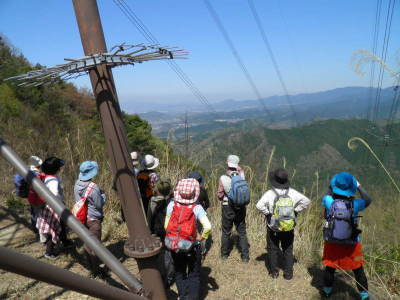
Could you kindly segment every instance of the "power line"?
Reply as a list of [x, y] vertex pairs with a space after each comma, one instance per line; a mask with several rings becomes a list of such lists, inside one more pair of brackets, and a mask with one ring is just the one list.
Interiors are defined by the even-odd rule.
[[216, 12], [208, 0], [203, 0], [209, 12], [228, 45], [238, 64], [256, 96], [262, 107], [265, 112], [268, 116], [271, 121], [274, 122], [274, 118], [270, 112], [267, 108], [261, 96], [260, 92], [252, 78], [247, 68], [229, 36], [220, 19]]
[[[386, 60], [391, 31], [391, 27], [394, 10], [395, 0], [390, 0], [388, 6], [386, 18], [385, 30], [384, 37], [381, 54], [381, 58], [384, 64]], [[381, 97], [382, 85], [383, 82], [384, 68], [382, 64], [380, 67], [378, 78], [378, 82], [377, 91], [375, 99], [374, 113], [373, 118], [374, 122], [376, 123], [379, 113], [379, 109]]]
[[[382, 0], [378, 0], [377, 3], [375, 11], [375, 21], [373, 38], [372, 45], [372, 54], [376, 56], [377, 45], [378, 41], [379, 31], [380, 21], [380, 17], [382, 4]], [[373, 88], [375, 76], [375, 67], [376, 63], [373, 59], [371, 63], [371, 68], [369, 90], [368, 104], [367, 108], [366, 117], [369, 121], [371, 119], [371, 115], [372, 101]]]
[[265, 31], [262, 25], [256, 9], [252, 0], [248, 0], [248, 3], [261, 35], [264, 43], [266, 47], [270, 58], [272, 62], [277, 76], [280, 82], [282, 89], [283, 89], [286, 100], [289, 105], [294, 118], [295, 118], [296, 126], [299, 126], [299, 122], [298, 119], [297, 114], [293, 106], [287, 87], [283, 78], [278, 64], [268, 39]]
[[[150, 43], [160, 44], [156, 38], [134, 12], [124, 0], [113, 0], [114, 2], [127, 18]], [[193, 94], [208, 110], [214, 114], [216, 114], [215, 110], [206, 97], [195, 85], [189, 77], [179, 66], [176, 62], [172, 61], [167, 61], [169, 66]]]

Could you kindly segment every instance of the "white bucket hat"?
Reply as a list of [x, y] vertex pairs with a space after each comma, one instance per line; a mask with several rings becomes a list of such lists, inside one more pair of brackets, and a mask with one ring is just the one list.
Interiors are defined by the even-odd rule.
[[240, 160], [238, 156], [234, 155], [229, 155], [227, 158], [227, 163], [228, 167], [233, 168], [238, 168], [239, 166], [239, 164]]
[[130, 155], [132, 160], [132, 164], [135, 166], [139, 164], [138, 156], [138, 152], [131, 152]]
[[28, 160], [28, 165], [31, 170], [37, 168], [41, 166], [43, 162], [42, 159], [37, 156], [31, 156]]
[[159, 164], [159, 159], [155, 157], [152, 155], [147, 154], [142, 161], [142, 167], [145, 169], [151, 170], [157, 168]]

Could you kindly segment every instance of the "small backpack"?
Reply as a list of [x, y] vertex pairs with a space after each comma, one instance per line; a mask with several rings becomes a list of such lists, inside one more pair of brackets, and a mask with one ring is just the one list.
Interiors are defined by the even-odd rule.
[[196, 204], [184, 205], [175, 202], [173, 208], [173, 209], [168, 225], [166, 229], [165, 246], [170, 250], [177, 253], [186, 253], [190, 251], [196, 240], [197, 233], [196, 218], [194, 213], [194, 209], [196, 206]]
[[16, 195], [22, 198], [28, 198], [29, 190], [29, 185], [28, 183], [21, 174], [16, 174], [14, 177], [14, 184], [16, 189], [15, 190]]
[[278, 231], [290, 231], [294, 229], [296, 223], [295, 220], [295, 209], [293, 200], [288, 194], [289, 188], [285, 193], [281, 195], [274, 189], [273, 190], [276, 195], [274, 202], [273, 211], [271, 218], [270, 225], [271, 229]]
[[86, 189], [84, 194], [79, 201], [77, 201], [74, 205], [72, 210], [72, 214], [84, 225], [85, 225], [87, 221], [88, 209], [88, 204], [87, 199], [90, 194], [96, 185], [94, 182], [90, 182]]
[[250, 201], [250, 191], [248, 183], [242, 178], [238, 172], [233, 172], [231, 176], [231, 188], [227, 196], [231, 204], [235, 207], [242, 207], [247, 205]]
[[148, 171], [140, 171], [137, 176], [138, 185], [139, 187], [142, 199], [144, 199], [149, 200], [154, 194], [153, 188], [150, 175]]
[[[39, 196], [34, 189], [33, 189], [31, 185], [29, 188], [28, 199], [29, 204], [33, 206], [39, 206], [45, 203], [45, 199]], [[40, 173], [36, 175], [43, 183], [46, 177], [47, 176], [43, 173]], [[47, 175], [48, 178], [51, 175]]]
[[356, 243], [356, 226], [353, 214], [353, 203], [352, 199], [334, 199], [334, 200], [331, 206], [329, 215], [327, 215], [327, 220], [326, 224], [324, 228], [324, 240], [330, 242], [337, 244], [348, 245], [352, 245]]
[[154, 210], [153, 215], [151, 219], [151, 224], [149, 224], [151, 233], [155, 234], [156, 235], [161, 238], [164, 238], [166, 233], [164, 226], [166, 213], [166, 210], [168, 203], [166, 199], [163, 200], [158, 202]]

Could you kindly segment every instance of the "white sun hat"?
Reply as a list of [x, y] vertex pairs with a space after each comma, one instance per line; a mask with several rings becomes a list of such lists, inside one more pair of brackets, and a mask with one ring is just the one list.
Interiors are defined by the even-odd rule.
[[227, 158], [227, 163], [228, 167], [233, 168], [238, 168], [239, 166], [240, 159], [239, 158], [237, 155], [229, 155]]
[[37, 156], [31, 156], [28, 160], [28, 165], [31, 170], [32, 170], [41, 166], [43, 162], [42, 159]]
[[132, 160], [132, 164], [135, 166], [139, 164], [138, 156], [138, 152], [131, 152], [130, 155]]
[[142, 161], [142, 167], [145, 169], [151, 170], [157, 168], [159, 164], [159, 159], [155, 157], [152, 155], [147, 154]]

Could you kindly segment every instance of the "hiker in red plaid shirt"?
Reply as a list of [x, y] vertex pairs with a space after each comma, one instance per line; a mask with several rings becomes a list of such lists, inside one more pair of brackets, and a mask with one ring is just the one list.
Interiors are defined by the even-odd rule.
[[[63, 236], [59, 215], [57, 215], [49, 205], [45, 204], [44, 205], [38, 216], [36, 225], [39, 231], [41, 242], [46, 244], [46, 248], [45, 257], [49, 259], [57, 259], [58, 254], [55, 248], [61, 239], [63, 240], [67, 238]], [[56, 175], [64, 164], [64, 161], [55, 157], [50, 157], [45, 160], [42, 165], [42, 171], [45, 175], [43, 181], [47, 188], [57, 197], [63, 200], [63, 193], [61, 179]]]

